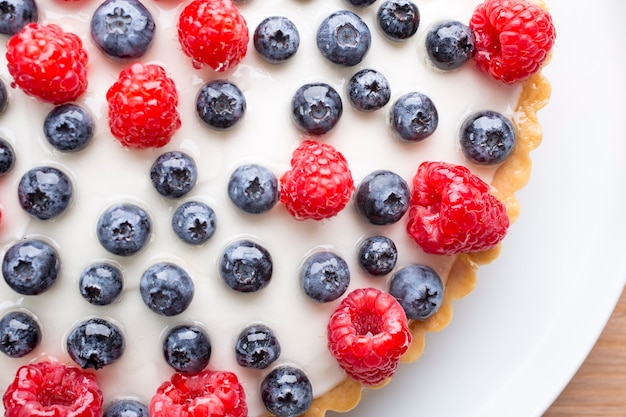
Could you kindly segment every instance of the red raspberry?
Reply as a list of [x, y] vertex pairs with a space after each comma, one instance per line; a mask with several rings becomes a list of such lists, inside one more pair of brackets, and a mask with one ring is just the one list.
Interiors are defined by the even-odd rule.
[[87, 72], [88, 55], [77, 35], [65, 32], [58, 26], [54, 24], [42, 25], [35, 23], [29, 23], [8, 41], [6, 54], [8, 69], [14, 80], [14, 84], [20, 88], [27, 94], [38, 98], [43, 101], [55, 104], [61, 104], [74, 100], [84, 93], [88, 85]]
[[223, 371], [216, 371], [206, 370], [196, 374], [189, 374], [175, 373], [170, 380], [165, 382], [159, 387], [150, 404], [150, 417], [247, 417], [247, 407], [244, 390], [234, 373]]
[[231, 0], [194, 0], [185, 7], [179, 16], [178, 31], [179, 41], [185, 54], [191, 57], [194, 67], [199, 69], [203, 65], [207, 65], [217, 71], [225, 71], [236, 66], [246, 54], [249, 37], [249, 33], [246, 21]]
[[408, 349], [412, 340], [404, 310], [395, 298], [389, 294], [373, 288], [355, 289], [345, 297], [330, 318], [327, 329], [328, 345], [331, 353], [337, 360], [340, 366], [353, 379], [365, 385], [372, 386], [378, 385], [394, 374], [398, 366], [400, 358]]
[[310, 140], [304, 140], [293, 153], [291, 161], [291, 170], [284, 173], [280, 180], [281, 186], [280, 199], [290, 213], [297, 219], [312, 219], [319, 220], [332, 217], [342, 210], [350, 200], [354, 187], [353, 179], [345, 157], [331, 145]]
[[556, 38], [556, 32], [550, 14], [543, 9], [524, 0], [487, 0], [476, 8], [470, 21], [469, 25], [474, 32], [476, 40], [476, 52], [474, 58], [479, 68], [493, 77], [506, 83], [513, 83], [524, 79], [538, 72], [547, 58]]
[[487, 250], [496, 247], [506, 234], [509, 225], [509, 221], [504, 204], [491, 194], [489, 185], [473, 174], [466, 167], [440, 162], [424, 162], [419, 167], [413, 181], [413, 187], [408, 215], [407, 232], [426, 253], [449, 255]]
[[18, 369], [14, 380], [7, 389], [3, 397], [3, 402], [5, 409], [5, 417], [21, 417], [25, 416], [34, 417], [98, 417], [102, 416], [103, 397], [98, 384], [94, 375], [75, 367], [69, 367], [57, 362], [46, 361], [23, 366]]
[[108, 89], [106, 96], [109, 106], [108, 115], [111, 132], [123, 145], [139, 149], [151, 147], [158, 148], [167, 144], [181, 124], [180, 117], [177, 110], [178, 100], [178, 94], [173, 80], [167, 76], [164, 69], [160, 65], [134, 63], [120, 73], [118, 80]]

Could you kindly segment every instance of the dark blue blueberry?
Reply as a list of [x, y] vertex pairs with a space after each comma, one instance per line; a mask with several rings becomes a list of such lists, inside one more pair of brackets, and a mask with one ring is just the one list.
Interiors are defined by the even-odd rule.
[[313, 398], [311, 382], [307, 376], [301, 369], [286, 365], [283, 365], [272, 370], [263, 380], [260, 387], [261, 397], [266, 409], [278, 417], [296, 417], [302, 415], [310, 408]]
[[433, 65], [438, 68], [444, 70], [452, 70], [460, 67], [473, 56], [475, 49], [475, 40], [472, 30], [466, 25], [457, 21], [445, 21], [436, 24], [428, 30], [425, 42], [426, 51]]
[[71, 202], [73, 197], [73, 188], [72, 183], [67, 175], [62, 171], [53, 167], [38, 167], [30, 170], [24, 174], [19, 183], [18, 188], [18, 199], [21, 206], [27, 213], [41, 220], [46, 220], [53, 219], [61, 215], [67, 208]]
[[201, 371], [208, 365], [211, 354], [211, 345], [208, 337], [205, 331], [198, 326], [190, 325], [178, 325], [168, 331], [163, 342], [163, 352], [165, 360], [172, 368], [178, 372], [189, 373], [197, 373]]
[[225, 283], [231, 288], [237, 291], [244, 292], [254, 292], [264, 288], [270, 283], [273, 270], [273, 262], [271, 256], [267, 250], [257, 243], [247, 240], [239, 240], [227, 246], [222, 255], [220, 265], [220, 274]]
[[434, 314], [439, 308], [443, 300], [444, 294], [444, 286], [438, 274], [430, 267], [423, 265], [410, 265], [399, 270], [391, 279], [389, 291], [400, 303], [409, 319], [418, 320], [423, 320]]
[[346, 0], [348, 3], [354, 6], [359, 7], [366, 7], [374, 3], [377, 0]]
[[305, 261], [300, 270], [300, 281], [303, 289], [307, 296], [316, 301], [323, 303], [333, 301], [342, 296], [348, 288], [350, 281], [350, 271], [348, 265], [345, 260], [333, 252], [327, 251], [320, 251], [312, 254]]
[[81, 294], [90, 304], [103, 306], [110, 304], [116, 300], [121, 294], [123, 287], [123, 276], [121, 270], [112, 264], [106, 263], [97, 263], [88, 266], [82, 272], [79, 281], [79, 289]]
[[142, 275], [140, 282], [140, 293], [145, 304], [153, 311], [158, 314], [166, 316], [175, 316], [185, 311], [188, 307], [193, 299], [195, 288], [193, 280], [185, 270], [179, 266], [168, 262], [160, 262], [149, 267]]
[[417, 5], [410, 1], [404, 0], [387, 0], [380, 7], [377, 14], [377, 19], [380, 29], [386, 37], [394, 41], [401, 41], [412, 37], [417, 31], [420, 21], [420, 14]]
[[253, 37], [253, 43], [255, 48], [262, 58], [271, 63], [275, 64], [283, 62], [293, 56], [298, 50], [300, 39], [299, 33], [294, 23], [286, 17], [280, 16], [272, 16], [263, 20], [256, 28]]
[[509, 156], [515, 145], [516, 141], [516, 135], [514, 127], [511, 121], [503, 115], [497, 112], [491, 111], [481, 111], [467, 118], [462, 125], [460, 132], [460, 140], [461, 148], [465, 156], [472, 162], [483, 165], [494, 165], [502, 162]]
[[97, 370], [102, 368], [115, 362], [123, 355], [125, 347], [125, 341], [124, 336], [120, 328], [116, 325], [102, 318], [91, 318], [82, 322], [72, 329], [67, 338], [66, 343], [67, 351], [72, 360], [78, 364], [82, 369], [92, 368]]
[[371, 275], [378, 276], [382, 276], [391, 272], [396, 266], [398, 256], [397, 249], [394, 242], [390, 238], [383, 236], [373, 236], [364, 240], [361, 244], [358, 251], [358, 261], [360, 266]]
[[345, 66], [353, 66], [360, 63], [370, 48], [371, 40], [371, 33], [366, 23], [357, 15], [351, 11], [343, 10], [334, 13], [327, 17], [320, 25], [317, 32], [317, 46], [321, 54], [333, 63]]
[[366, 176], [361, 182], [356, 192], [356, 207], [363, 217], [371, 223], [377, 225], [385, 225], [392, 224], [401, 219], [408, 209], [410, 200], [410, 190], [406, 181], [396, 173], [386, 170], [378, 170]]
[[149, 417], [149, 412], [148, 407], [144, 404], [136, 400], [132, 399], [122, 399], [114, 401], [108, 406], [104, 412], [103, 417]]
[[65, 104], [56, 107], [48, 113], [44, 121], [44, 135], [49, 143], [55, 148], [60, 151], [69, 152], [75, 152], [84, 149], [90, 142], [93, 136], [95, 127], [94, 122], [91, 116], [86, 110], [79, 106], [74, 104]]
[[15, 153], [10, 143], [4, 139], [0, 138], [0, 176], [2, 176], [9, 172], [15, 164]]
[[243, 118], [246, 110], [246, 100], [244, 95], [240, 89], [234, 84], [226, 80], [214, 80], [208, 82], [201, 87], [196, 98], [196, 109], [200, 118], [206, 125], [219, 130], [224, 130], [232, 127]]
[[348, 96], [351, 102], [356, 109], [367, 112], [378, 110], [387, 104], [390, 99], [391, 93], [389, 82], [382, 73], [371, 69], [363, 69], [355, 74], [347, 83], [347, 90]]
[[170, 151], [162, 154], [156, 159], [151, 168], [150, 173], [150, 177], [153, 185], [157, 192], [165, 197], [172, 198], [179, 198], [185, 195], [195, 186], [197, 179], [197, 168], [193, 158], [183, 152], [175, 151]]
[[58, 276], [61, 263], [56, 250], [49, 244], [40, 240], [34, 239], [27, 239], [19, 242], [10, 247], [6, 252], [3, 258], [2, 271], [4, 279], [9, 286], [11, 288], [18, 293], [25, 295], [38, 295], [48, 290], [55, 282]]
[[28, 23], [37, 22], [38, 18], [38, 10], [36, 2], [33, 0], [0, 0], [0, 34], [12, 36], [17, 33]]
[[105, 249], [114, 254], [122, 256], [129, 256], [135, 254], [143, 248], [150, 238], [152, 226], [150, 217], [143, 209], [133, 204], [127, 203], [114, 205], [107, 209], [101, 216], [98, 221], [97, 228], [97, 235], [100, 243]]
[[11, 311], [0, 318], [0, 351], [10, 357], [15, 358], [20, 358], [30, 353], [39, 345], [41, 338], [41, 329], [39, 324], [32, 314], [22, 311]]
[[144, 55], [152, 43], [155, 30], [155, 21], [148, 10], [139, 0], [106, 0], [97, 8], [92, 16], [90, 30], [92, 40], [101, 51], [111, 57], [122, 59], [135, 59]]
[[231, 200], [238, 208], [248, 213], [257, 214], [269, 211], [278, 202], [279, 196], [278, 181], [275, 175], [268, 169], [262, 166], [255, 164], [247, 164], [238, 167], [231, 175], [228, 185], [228, 193]]
[[323, 83], [311, 83], [304, 85], [297, 90], [292, 99], [291, 107], [292, 109], [292, 119], [298, 128], [311, 135], [322, 135], [328, 132], [338, 123], [343, 111], [343, 106], [340, 96], [334, 88], [327, 84]]
[[423, 140], [433, 134], [438, 125], [438, 112], [434, 104], [430, 98], [422, 93], [412, 92], [402, 96], [394, 103], [389, 116], [392, 129], [398, 138], [403, 141], [412, 142], [417, 142]]
[[265, 325], [261, 324], [254, 324], [242, 330], [237, 339], [235, 347], [235, 354], [237, 362], [240, 366], [257, 369], [264, 369], [277, 360], [281, 353], [281, 347], [273, 331]]
[[199, 245], [205, 243], [208, 239], [212, 237], [216, 229], [216, 216], [214, 210], [204, 203], [197, 201], [188, 201], [179, 206], [174, 213], [172, 219], [172, 228], [175, 234], [184, 242], [193, 245]]
[[[2, 115], [6, 109], [8, 105], [8, 93], [6, 89], [6, 85], [2, 79], [0, 79], [0, 115]], [[0, 5], [2, 4], [0, 1]]]

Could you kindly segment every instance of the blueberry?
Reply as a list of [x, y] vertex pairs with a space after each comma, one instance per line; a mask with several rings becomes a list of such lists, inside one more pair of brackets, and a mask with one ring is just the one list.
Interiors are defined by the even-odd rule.
[[302, 415], [310, 408], [312, 401], [312, 386], [308, 377], [301, 369], [286, 365], [283, 365], [272, 370], [263, 380], [260, 387], [261, 397], [266, 409], [278, 417], [296, 417]]
[[356, 207], [363, 217], [371, 223], [377, 225], [385, 225], [392, 224], [401, 219], [408, 209], [410, 200], [410, 191], [409, 186], [405, 180], [397, 174], [391, 171], [385, 170], [377, 170], [366, 176], [361, 182], [356, 192]]
[[10, 143], [4, 139], [0, 138], [0, 176], [4, 175], [11, 171], [15, 164], [15, 153]]
[[18, 186], [18, 197], [21, 207], [29, 214], [41, 220], [46, 220], [53, 219], [59, 216], [67, 209], [73, 198], [73, 188], [72, 183], [68, 176], [62, 171], [56, 168], [44, 166], [34, 168], [25, 173], [21, 179]]
[[431, 268], [425, 265], [411, 265], [401, 269], [394, 274], [390, 283], [389, 292], [392, 295], [399, 301], [409, 319], [418, 320], [423, 320], [434, 314], [439, 308], [443, 300], [444, 292], [444, 285], [438, 274]]
[[22, 311], [11, 311], [0, 318], [0, 352], [1, 352], [12, 358], [20, 358], [32, 352], [39, 344], [41, 340], [41, 329], [39, 324], [32, 314]]
[[410, 142], [416, 142], [421, 141], [433, 134], [438, 125], [438, 113], [434, 104], [430, 98], [422, 93], [412, 92], [402, 96], [394, 103], [389, 116], [392, 129], [398, 138], [403, 141]]
[[200, 245], [206, 242], [215, 233], [216, 227], [216, 216], [214, 210], [204, 203], [197, 201], [189, 201], [184, 203], [175, 210], [172, 219], [172, 228], [175, 234], [184, 242], [193, 245]]
[[122, 256], [129, 256], [135, 254], [143, 248], [150, 238], [152, 229], [151, 220], [147, 213], [141, 208], [133, 204], [127, 203], [112, 205], [100, 217], [97, 224], [97, 235], [100, 243], [106, 250], [114, 254]]
[[153, 311], [158, 314], [166, 316], [175, 316], [185, 311], [191, 303], [194, 293], [194, 283], [192, 279], [184, 269], [174, 264], [167, 262], [160, 262], [149, 267], [142, 275], [140, 279], [140, 293], [145, 304]]
[[79, 283], [79, 289], [81, 294], [90, 304], [102, 306], [110, 304], [116, 300], [121, 294], [123, 287], [123, 276], [121, 270], [117, 267], [111, 264], [102, 262], [90, 265], [83, 270], [80, 276]]
[[208, 365], [211, 353], [211, 345], [208, 337], [205, 331], [198, 326], [185, 324], [176, 326], [168, 331], [163, 342], [163, 353], [166, 361], [175, 371], [185, 373], [197, 373], [201, 371]]
[[300, 39], [299, 33], [294, 23], [286, 17], [280, 16], [272, 16], [263, 20], [256, 28], [253, 37], [253, 43], [255, 48], [262, 58], [268, 62], [274, 64], [283, 62], [293, 56], [298, 50]]
[[157, 192], [165, 197], [172, 198], [179, 198], [185, 195], [195, 186], [197, 179], [197, 168], [193, 158], [185, 153], [178, 151], [170, 151], [162, 154], [157, 158], [151, 167], [150, 172], [150, 177], [153, 185]]
[[388, 0], [383, 3], [378, 10], [377, 17], [377, 21], [380, 28], [384, 35], [389, 39], [395, 41], [403, 41], [413, 36], [417, 31], [420, 21], [420, 14], [417, 5], [410, 1], [404, 0]]
[[231, 288], [237, 291], [244, 292], [255, 292], [267, 286], [270, 282], [273, 270], [273, 264], [271, 256], [265, 248], [254, 242], [247, 240], [239, 240], [230, 244], [223, 252], [220, 263], [220, 274], [225, 283]]
[[360, 244], [358, 252], [358, 261], [360, 266], [371, 275], [376, 276], [382, 276], [391, 272], [396, 266], [398, 256], [397, 249], [394, 242], [390, 238], [383, 236], [373, 236], [366, 239]]
[[237, 362], [240, 366], [257, 369], [264, 369], [277, 360], [281, 353], [281, 347], [273, 331], [268, 326], [261, 324], [253, 324], [242, 330], [238, 336], [235, 347], [235, 354]]
[[348, 3], [354, 6], [359, 7], [366, 7], [374, 3], [377, 0], [346, 0]]
[[7, 35], [12, 35], [17, 34], [27, 23], [37, 22], [38, 18], [38, 10], [36, 2], [33, 0], [0, 0], [0, 34]]
[[93, 136], [95, 127], [94, 122], [91, 116], [86, 110], [79, 106], [74, 104], [65, 104], [56, 107], [48, 113], [44, 121], [44, 135], [49, 143], [55, 148], [60, 151], [69, 152], [75, 152], [84, 149], [90, 142]]
[[56, 250], [49, 244], [40, 240], [34, 239], [27, 239], [19, 242], [10, 247], [6, 252], [3, 258], [2, 271], [4, 278], [9, 287], [20, 294], [27, 295], [38, 295], [48, 290], [55, 282], [59, 274], [61, 263]]
[[[6, 85], [2, 79], [0, 79], [0, 115], [2, 115], [6, 109], [8, 105], [8, 93], [6, 89]], [[2, 4], [0, 1], [0, 5]], [[1, 20], [1, 15], [0, 18]]]
[[202, 121], [207, 125], [218, 130], [224, 130], [232, 127], [243, 118], [247, 105], [245, 97], [241, 90], [234, 84], [226, 80], [213, 80], [204, 84], [199, 91], [196, 98], [196, 107], [197, 113]]
[[466, 25], [458, 21], [444, 21], [434, 25], [429, 30], [426, 36], [425, 44], [427, 53], [430, 61], [436, 67], [443, 70], [452, 70], [460, 67], [473, 56], [475, 49], [475, 40], [472, 30]]
[[231, 175], [228, 185], [228, 194], [232, 202], [240, 209], [248, 213], [257, 214], [269, 211], [278, 202], [279, 196], [278, 181], [275, 175], [271, 171], [264, 167], [256, 164], [247, 164], [238, 167]]
[[350, 11], [342, 10], [336, 12], [325, 18], [318, 28], [316, 40], [318, 49], [322, 55], [333, 63], [345, 66], [353, 66], [360, 63], [370, 48], [371, 40], [371, 33], [366, 23], [357, 15]]
[[472, 115], [465, 120], [460, 131], [460, 140], [461, 148], [465, 156], [472, 162], [483, 165], [494, 165], [502, 162], [509, 156], [515, 145], [516, 141], [516, 135], [514, 127], [511, 121], [503, 115], [497, 112], [491, 111], [482, 111]]
[[347, 90], [348, 96], [351, 102], [356, 109], [366, 112], [376, 111], [386, 105], [390, 99], [391, 94], [389, 82], [382, 73], [371, 69], [363, 69], [356, 73], [347, 83]]
[[328, 132], [338, 123], [343, 111], [343, 105], [340, 96], [334, 88], [325, 83], [310, 83], [302, 86], [297, 90], [292, 99], [291, 105], [292, 113], [292, 119], [298, 128], [310, 135], [322, 135]]
[[95, 10], [91, 19], [90, 31], [92, 40], [101, 51], [111, 57], [122, 59], [135, 59], [144, 55], [150, 46], [154, 37], [155, 27], [154, 19], [146, 7], [139, 0], [106, 0]]
[[72, 360], [84, 369], [91, 368], [98, 370], [117, 361], [124, 354], [125, 344], [124, 335], [118, 326], [102, 318], [91, 318], [82, 322], [72, 329], [68, 336], [66, 341], [67, 351]]
[[149, 417], [149, 412], [148, 407], [144, 404], [136, 400], [132, 399], [121, 399], [113, 401], [104, 411], [103, 417]]
[[348, 288], [350, 281], [350, 271], [348, 265], [345, 260], [333, 252], [327, 251], [320, 251], [314, 253], [307, 258], [301, 267], [300, 272], [300, 281], [303, 289], [307, 296], [316, 301], [323, 303], [333, 301], [342, 296]]

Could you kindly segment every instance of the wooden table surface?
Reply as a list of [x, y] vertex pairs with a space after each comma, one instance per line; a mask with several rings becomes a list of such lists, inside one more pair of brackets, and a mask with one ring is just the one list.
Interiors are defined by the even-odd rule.
[[626, 289], [622, 294], [613, 314], [597, 343], [573, 379], [543, 417], [626, 417]]

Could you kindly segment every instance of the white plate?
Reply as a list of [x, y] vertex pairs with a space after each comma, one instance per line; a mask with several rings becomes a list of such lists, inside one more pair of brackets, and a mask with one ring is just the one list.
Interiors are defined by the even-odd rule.
[[598, 0], [591, 3], [580, 0], [548, 0], [558, 32], [554, 58], [545, 72], [554, 88], [550, 105], [539, 114], [544, 128], [544, 142], [533, 154], [533, 170], [530, 183], [519, 195], [523, 211], [505, 241], [502, 254], [495, 263], [481, 270], [477, 289], [466, 298], [456, 303], [454, 319], [443, 332], [429, 335], [422, 360], [402, 366], [391, 383], [382, 391], [366, 393], [361, 405], [348, 416], [371, 417], [389, 416], [468, 417], [539, 417], [556, 398], [580, 366], [604, 327], [624, 286], [626, 275], [626, 224], [624, 212], [626, 201], [626, 137], [624, 123], [626, 107], [626, 49], [623, 45], [623, 20], [626, 16], [626, 3], [622, 0]]

